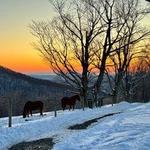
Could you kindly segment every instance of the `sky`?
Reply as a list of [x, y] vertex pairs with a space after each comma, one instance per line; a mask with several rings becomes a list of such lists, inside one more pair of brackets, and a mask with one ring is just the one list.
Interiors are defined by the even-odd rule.
[[0, 65], [22, 73], [46, 73], [50, 71], [49, 65], [39, 56], [39, 54], [32, 45], [33, 39], [33, 37], [30, 32], [28, 27], [32, 20], [39, 21], [45, 21], [49, 20], [53, 17], [54, 13], [54, 11], [50, 4], [48, 0], [0, 0]]
[[34, 20], [38, 21], [42, 20], [46, 21], [52, 18], [53, 14], [53, 9], [50, 4], [48, 0], [0, 0], [0, 65], [6, 67], [10, 68], [16, 71], [24, 73], [38, 73], [49, 72], [49, 68], [48, 64], [45, 63], [39, 55], [38, 51], [36, 51], [32, 45], [33, 40], [33, 36], [31, 34], [28, 25]]

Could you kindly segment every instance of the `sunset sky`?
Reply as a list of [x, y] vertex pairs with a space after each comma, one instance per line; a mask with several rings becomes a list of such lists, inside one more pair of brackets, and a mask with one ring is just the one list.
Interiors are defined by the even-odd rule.
[[33, 47], [31, 43], [33, 42], [33, 38], [31, 34], [30, 33], [28, 26], [32, 21], [33, 20], [44, 20], [46, 21], [51, 18], [53, 14], [53, 10], [48, 0], [0, 0], [0, 65], [10, 68], [17, 71], [25, 73], [48, 72], [49, 68], [47, 64], [41, 58], [38, 53]]
[[0, 0], [0, 65], [7, 67], [19, 72], [26, 73], [45, 73], [50, 71], [48, 64], [45, 63], [39, 55], [38, 53], [33, 47], [31, 43], [33, 42], [33, 38], [29, 31], [28, 25], [32, 22], [32, 20], [40, 21], [44, 20], [45, 21], [51, 19], [54, 14], [54, 11], [51, 6], [48, 0]]

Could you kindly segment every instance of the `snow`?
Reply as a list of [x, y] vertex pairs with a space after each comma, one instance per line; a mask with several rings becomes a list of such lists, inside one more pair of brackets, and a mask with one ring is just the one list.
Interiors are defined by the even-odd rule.
[[[30, 141], [43, 138], [51, 137], [55, 137], [55, 143], [53, 150], [85, 150], [89, 149], [100, 150], [109, 150], [107, 149], [116, 150], [149, 150], [150, 148], [150, 103], [143, 104], [137, 103], [130, 104], [126, 102], [122, 102], [113, 106], [110, 105], [99, 108], [91, 109], [80, 110], [70, 111], [59, 111], [57, 117], [54, 117], [54, 112], [49, 112], [41, 118], [38, 113], [32, 117], [27, 121], [20, 116], [16, 117], [13, 117], [13, 128], [7, 128], [8, 118], [0, 118], [0, 150], [5, 150], [15, 144], [25, 141]], [[85, 121], [95, 118], [103, 116], [110, 113], [117, 113], [118, 112], [122, 113], [118, 114], [104, 118], [93, 124], [84, 130], [68, 130], [67, 128], [72, 125], [82, 123]]]

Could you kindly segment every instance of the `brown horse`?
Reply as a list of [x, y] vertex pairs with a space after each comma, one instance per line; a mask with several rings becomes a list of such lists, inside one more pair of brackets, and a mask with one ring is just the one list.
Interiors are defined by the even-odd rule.
[[32, 110], [40, 110], [40, 115], [43, 115], [43, 102], [39, 101], [32, 101], [34, 102], [29, 101], [25, 104], [23, 112], [23, 118], [27, 118], [25, 117], [28, 116], [28, 118], [30, 113], [32, 117]]
[[74, 111], [75, 104], [77, 99], [78, 100], [80, 101], [80, 96], [78, 95], [73, 95], [75, 96], [67, 97], [63, 97], [61, 100], [61, 104], [64, 111], [67, 105], [69, 105], [69, 110], [72, 108]]

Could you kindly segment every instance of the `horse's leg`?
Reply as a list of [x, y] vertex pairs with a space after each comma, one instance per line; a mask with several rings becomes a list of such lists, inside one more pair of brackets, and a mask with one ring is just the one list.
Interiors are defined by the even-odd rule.
[[30, 113], [32, 117], [32, 110], [30, 110]]
[[26, 116], [29, 117], [29, 110], [27, 108], [26, 112]]
[[71, 108], [71, 105], [69, 105], [69, 112]]
[[27, 117], [29, 117], [29, 111], [27, 111]]
[[43, 108], [40, 108], [40, 115], [43, 116]]
[[71, 106], [73, 107], [73, 111], [74, 109], [75, 105]]
[[63, 104], [62, 103], [62, 108], [64, 112], [66, 106]]

